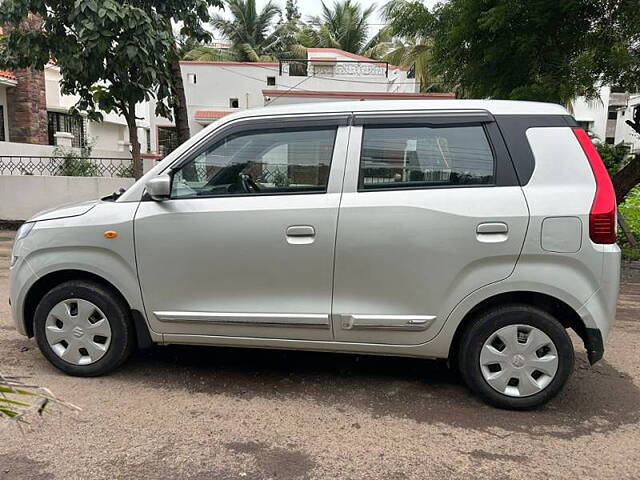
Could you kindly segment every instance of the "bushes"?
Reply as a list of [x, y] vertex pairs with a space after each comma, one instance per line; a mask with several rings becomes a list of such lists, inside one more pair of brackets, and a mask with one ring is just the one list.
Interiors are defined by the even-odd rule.
[[93, 145], [88, 143], [80, 149], [79, 152], [75, 149], [70, 149], [59, 146], [55, 148], [53, 153], [55, 157], [62, 159], [62, 163], [57, 174], [63, 176], [78, 176], [87, 177], [98, 176], [98, 165], [90, 158]]

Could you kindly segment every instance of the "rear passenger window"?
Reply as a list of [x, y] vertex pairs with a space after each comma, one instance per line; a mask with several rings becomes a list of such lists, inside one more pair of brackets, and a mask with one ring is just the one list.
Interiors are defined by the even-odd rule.
[[459, 185], [485, 185], [494, 183], [494, 157], [483, 126], [468, 126], [416, 127], [364, 127], [359, 186], [360, 190], [369, 190], [393, 188], [416, 188]]

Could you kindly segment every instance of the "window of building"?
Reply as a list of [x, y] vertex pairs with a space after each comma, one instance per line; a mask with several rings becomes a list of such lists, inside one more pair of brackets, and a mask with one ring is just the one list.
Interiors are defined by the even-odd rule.
[[617, 120], [618, 114], [617, 115], [617, 110], [609, 110], [608, 113], [608, 119], [611, 120]]
[[229, 103], [230, 108], [239, 108], [239, 100], [236, 98], [230, 98]]
[[267, 77], [267, 86], [275, 86], [276, 84], [276, 77], [272, 76], [268, 76], [270, 77]]
[[86, 146], [86, 120], [78, 118], [65, 113], [55, 112], [47, 112], [48, 118], [48, 137], [50, 145], [55, 145], [55, 134], [58, 132], [65, 132], [73, 134], [72, 145], [73, 147], [80, 148]]
[[360, 190], [367, 190], [398, 188], [418, 188], [457, 185], [484, 185], [493, 183], [495, 164], [492, 151], [483, 126], [410, 127], [365, 127], [360, 168]]
[[188, 83], [195, 85], [197, 82], [197, 77], [195, 73], [187, 73], [187, 79]]
[[145, 128], [146, 144], [146, 153], [151, 153], [151, 131], [149, 128]]
[[167, 155], [177, 148], [180, 144], [177, 128], [172, 126], [165, 126], [163, 127], [158, 127], [158, 153], [163, 156]]
[[201, 153], [175, 173], [172, 186], [172, 198], [186, 198], [253, 194], [258, 195], [273, 194], [326, 192], [336, 133], [336, 128], [318, 129], [266, 130], [240, 133], [229, 137]]
[[5, 129], [4, 114], [4, 105], [0, 105], [0, 141], [6, 141]]
[[613, 137], [606, 137], [605, 141], [607, 144], [614, 145], [615, 143], [615, 138]]

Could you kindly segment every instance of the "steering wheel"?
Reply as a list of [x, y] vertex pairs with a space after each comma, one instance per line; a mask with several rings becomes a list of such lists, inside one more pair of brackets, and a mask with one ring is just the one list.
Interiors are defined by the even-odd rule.
[[240, 182], [242, 190], [248, 193], [257, 193], [261, 191], [260, 187], [257, 184], [250, 175], [245, 173], [239, 174]]

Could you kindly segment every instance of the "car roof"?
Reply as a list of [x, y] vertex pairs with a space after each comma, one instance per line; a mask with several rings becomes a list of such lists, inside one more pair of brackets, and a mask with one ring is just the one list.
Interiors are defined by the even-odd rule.
[[[570, 113], [562, 106], [557, 104], [536, 102], [500, 100], [460, 100], [426, 99], [424, 100], [386, 100], [364, 101], [325, 102], [279, 105], [271, 105], [261, 108], [242, 110], [226, 117], [225, 120], [263, 116], [354, 112], [353, 113], [420, 111], [484, 111], [496, 115], [566, 115]], [[277, 98], [271, 102], [277, 102]]]
[[[262, 108], [243, 110], [222, 117], [199, 132], [188, 141], [181, 145], [142, 177], [119, 198], [117, 202], [139, 201], [144, 190], [144, 185], [147, 180], [161, 172], [176, 159], [188, 151], [191, 147], [205, 138], [213, 131], [228, 123], [242, 119], [291, 115], [295, 115], [351, 113], [381, 113], [388, 112], [401, 113], [424, 112], [481, 112], [496, 115], [569, 115], [568, 111], [563, 107], [557, 104], [533, 102], [497, 100], [458, 100], [430, 99], [428, 100], [395, 100], [355, 101], [272, 105]], [[276, 96], [272, 102], [278, 102]]]

